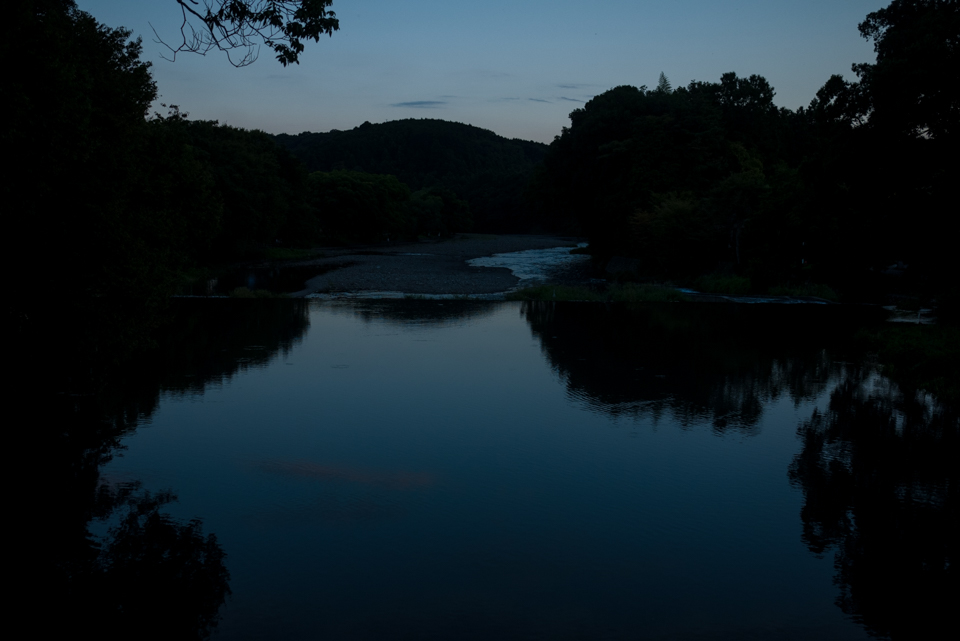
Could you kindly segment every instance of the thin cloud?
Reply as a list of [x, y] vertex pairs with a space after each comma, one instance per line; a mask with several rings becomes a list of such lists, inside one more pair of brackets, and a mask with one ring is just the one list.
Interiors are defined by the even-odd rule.
[[562, 96], [558, 98], [560, 99], [559, 100], [575, 102], [580, 103], [585, 103], [585, 101], [576, 99], [569, 98], [567, 97]]
[[439, 101], [426, 100], [422, 101], [414, 101], [395, 103], [391, 104], [390, 107], [413, 108], [438, 108], [448, 103], [445, 101]]
[[552, 104], [552, 102], [548, 100], [535, 98], [528, 98], [529, 101], [531, 101], [543, 103]]

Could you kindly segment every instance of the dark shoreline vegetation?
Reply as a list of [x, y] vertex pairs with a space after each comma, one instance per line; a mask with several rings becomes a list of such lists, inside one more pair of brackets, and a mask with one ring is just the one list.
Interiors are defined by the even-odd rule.
[[[932, 71], [956, 57], [957, 6], [933, 0], [897, 0], [860, 24], [861, 35], [875, 43], [877, 62], [855, 66], [859, 82], [830, 77], [807, 108], [789, 110], [773, 104], [775, 91], [763, 77], [725, 73], [718, 82], [696, 81], [675, 89], [664, 74], [655, 88], [622, 86], [607, 90], [570, 114], [571, 122], [550, 145], [507, 139], [470, 125], [432, 119], [362, 124], [351, 131], [273, 135], [192, 119], [173, 105], [167, 114], [147, 114], [158, 90], [128, 30], [105, 27], [67, 0], [18, 0], [20, 27], [4, 46], [12, 52], [38, 39], [51, 44], [13, 73], [7, 89], [13, 111], [4, 128], [5, 149], [18, 160], [3, 179], [13, 238], [28, 239], [13, 246], [6, 260], [19, 274], [8, 313], [29, 316], [52, 291], [79, 308], [94, 296], [158, 306], [186, 280], [216, 266], [272, 254], [293, 256], [314, 246], [392, 242], [445, 237], [468, 230], [486, 233], [548, 232], [586, 236], [598, 268], [638, 282], [670, 281], [717, 293], [809, 295], [845, 302], [887, 303], [895, 295], [951, 313], [958, 299], [947, 228], [954, 177], [960, 173], [954, 142], [958, 80]], [[44, 260], [36, 261], [34, 243], [43, 245]], [[41, 89], [32, 79], [48, 78]]]
[[[158, 631], [172, 638], [204, 638], [215, 627], [218, 609], [230, 591], [222, 547], [199, 521], [177, 522], [162, 510], [177, 497], [149, 492], [136, 483], [105, 484], [98, 471], [121, 449], [121, 440], [157, 409], [160, 393], [187, 394], [294, 347], [309, 326], [306, 301], [272, 299], [278, 292], [236, 285], [233, 298], [209, 315], [186, 313], [171, 300], [238, 264], [259, 261], [274, 266], [317, 258], [324, 248], [448, 240], [464, 232], [550, 234], [585, 237], [595, 270], [608, 278], [603, 289], [553, 283], [515, 292], [532, 327], [596, 328], [601, 308], [619, 314], [611, 331], [638, 353], [645, 336], [708, 336], [727, 359], [736, 362], [734, 342], [750, 343], [733, 321], [737, 305], [699, 305], [700, 331], [667, 310], [696, 299], [679, 288], [724, 296], [758, 295], [816, 299], [870, 310], [860, 326], [836, 331], [857, 358], [874, 363], [901, 391], [895, 402], [919, 424], [927, 393], [942, 405], [936, 436], [882, 433], [891, 442], [925, 439], [918, 452], [955, 448], [956, 409], [960, 404], [960, 297], [950, 224], [960, 167], [955, 141], [960, 111], [960, 5], [944, 0], [898, 0], [865, 18], [859, 33], [875, 44], [877, 63], [854, 65], [857, 82], [831, 76], [805, 109], [778, 108], [767, 79], [730, 73], [675, 89], [664, 74], [655, 88], [619, 85], [570, 113], [570, 122], [549, 145], [507, 138], [470, 125], [428, 119], [362, 124], [351, 131], [275, 135], [192, 119], [175, 105], [150, 113], [159, 91], [130, 31], [103, 25], [69, 0], [13, 0], [13, 28], [0, 45], [12, 60], [4, 86], [3, 147], [12, 161], [1, 177], [8, 242], [4, 263], [15, 277], [4, 303], [4, 322], [14, 338], [15, 398], [52, 413], [26, 436], [34, 451], [51, 451], [51, 470], [41, 489], [48, 505], [35, 540], [38, 580], [51, 589], [73, 629], [101, 627], [103, 638], [124, 637], [130, 623], [162, 610]], [[827, 443], [870, 428], [870, 416], [889, 428], [892, 408], [857, 419], [834, 413], [812, 418], [801, 430], [806, 445], [790, 476], [809, 496], [805, 540], [813, 551], [857, 543], [841, 506], [820, 485], [856, 501], [866, 476], [852, 481], [820, 457]], [[852, 591], [843, 605], [881, 634], [909, 634], [883, 618], [893, 604], [864, 611]], [[880, 306], [936, 310], [936, 325], [883, 323]], [[565, 357], [550, 335], [544, 349], [585, 390], [602, 376]], [[838, 581], [849, 587], [871, 583], [855, 567], [865, 551], [851, 547], [838, 552]], [[102, 542], [95, 541], [89, 523], [113, 516], [121, 523]], [[837, 393], [865, 406], [867, 373]], [[130, 586], [140, 586], [153, 601], [137, 600]], [[937, 585], [956, 586], [951, 567]], [[885, 465], [873, 452], [866, 468]], [[411, 301], [445, 314], [430, 301]]]
[[[926, 324], [903, 322], [875, 322], [888, 315], [880, 310], [873, 324], [865, 325], [851, 336], [851, 343], [861, 352], [871, 354], [884, 374], [899, 384], [904, 390], [930, 393], [943, 402], [960, 406], [960, 327], [952, 323]], [[507, 300], [549, 302], [617, 303], [641, 307], [645, 304], [669, 302], [681, 303], [712, 298], [683, 292], [673, 287], [649, 284], [614, 283], [602, 289], [563, 285], [539, 285], [514, 291], [507, 295]]]

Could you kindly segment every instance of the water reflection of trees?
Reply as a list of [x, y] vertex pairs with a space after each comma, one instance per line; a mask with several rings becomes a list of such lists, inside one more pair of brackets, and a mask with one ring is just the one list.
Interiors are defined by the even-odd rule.
[[493, 314], [498, 308], [497, 304], [489, 301], [447, 299], [443, 300], [417, 299], [369, 300], [359, 299], [336, 303], [328, 304], [331, 311], [352, 315], [366, 322], [377, 320], [384, 320], [403, 325], [422, 325], [437, 326], [460, 323], [467, 320], [476, 319]]
[[635, 306], [526, 302], [521, 310], [554, 368], [566, 382], [569, 395], [597, 410], [616, 416], [648, 416], [655, 419], [668, 412], [683, 425], [709, 419], [717, 432], [733, 428], [750, 432], [755, 429], [766, 402], [786, 394], [796, 402], [813, 398], [825, 390], [834, 367], [828, 350], [853, 325], [864, 320], [863, 315], [828, 306], [695, 305], [653, 304]]
[[765, 403], [784, 394], [797, 401], [830, 392], [827, 410], [814, 412], [797, 430], [803, 446], [788, 471], [791, 482], [804, 491], [803, 540], [814, 554], [834, 553], [839, 606], [873, 634], [898, 639], [940, 638], [956, 626], [953, 615], [958, 591], [956, 555], [960, 532], [960, 411], [913, 392], [905, 394], [861, 355], [847, 350], [856, 327], [877, 319], [869, 309], [703, 305], [625, 306], [525, 303], [523, 312], [554, 368], [565, 379], [570, 395], [609, 415], [653, 416], [670, 411], [682, 424], [695, 418], [711, 418], [716, 429], [753, 429]]
[[[151, 494], [134, 483], [113, 487], [99, 483], [92, 502], [74, 514], [87, 521], [76, 520], [47, 550], [50, 560], [44, 580], [46, 590], [55, 594], [58, 619], [69, 632], [93, 632], [97, 638], [118, 639], [146, 636], [152, 638], [206, 638], [216, 625], [220, 606], [229, 592], [229, 574], [224, 563], [224, 553], [214, 534], [204, 535], [201, 521], [197, 518], [183, 524], [161, 511], [161, 507], [177, 499], [169, 493]], [[117, 520], [105, 537], [92, 537], [87, 526], [91, 520]], [[72, 515], [61, 513], [51, 519], [55, 528]]]
[[141, 378], [151, 387], [170, 393], [202, 392], [207, 385], [224, 381], [238, 373], [264, 366], [278, 354], [286, 355], [303, 339], [309, 326], [308, 302], [300, 299], [233, 300], [181, 299], [173, 311], [174, 317], [158, 335], [157, 348], [141, 361]]
[[866, 368], [850, 367], [832, 392], [826, 412], [816, 412], [798, 428], [804, 447], [791, 464], [790, 479], [804, 491], [803, 540], [815, 554], [834, 553], [839, 606], [872, 633], [899, 639], [948, 638], [950, 629], [956, 630], [955, 610], [958, 594], [956, 556], [960, 533], [960, 478], [957, 473], [960, 450], [960, 418], [956, 409], [939, 405], [928, 397], [902, 393], [894, 384]]
[[[180, 301], [148, 327], [160, 328], [150, 333], [130, 331], [137, 341], [134, 347], [115, 337], [96, 341], [97, 333], [89, 331], [95, 320], [88, 318], [81, 330], [29, 327], [20, 333], [21, 345], [13, 360], [22, 375], [13, 395], [24, 407], [43, 408], [43, 420], [24, 428], [27, 450], [45, 462], [27, 492], [27, 500], [42, 506], [28, 545], [37, 563], [29, 572], [43, 594], [50, 594], [58, 612], [53, 627], [59, 623], [73, 634], [92, 631], [98, 638], [131, 638], [147, 630], [159, 638], [205, 638], [213, 630], [230, 585], [223, 551], [214, 534], [204, 534], [200, 519], [182, 523], [165, 513], [164, 506], [177, 499], [171, 492], [149, 493], [136, 482], [108, 483], [100, 476], [100, 469], [121, 447], [121, 441], [156, 410], [161, 394], [199, 391], [242, 370], [263, 365], [280, 352], [288, 351], [304, 334], [309, 322], [304, 301], [253, 300]], [[106, 529], [106, 535], [95, 536], [93, 532]], [[154, 347], [142, 349], [149, 340]]]

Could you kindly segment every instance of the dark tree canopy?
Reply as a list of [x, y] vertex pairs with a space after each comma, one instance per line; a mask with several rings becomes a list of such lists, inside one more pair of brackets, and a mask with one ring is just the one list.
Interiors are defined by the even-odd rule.
[[[226, 52], [234, 66], [246, 66], [257, 59], [261, 42], [272, 49], [283, 66], [298, 62], [306, 40], [318, 41], [322, 34], [330, 35], [340, 27], [334, 12], [327, 10], [333, 0], [175, 0], [180, 7], [183, 19], [181, 26], [182, 43], [175, 47], [168, 45], [175, 55], [182, 51], [204, 54], [215, 49]], [[235, 50], [243, 53], [242, 57], [236, 61], [230, 56]]]
[[468, 203], [475, 219], [476, 231], [513, 232], [529, 229], [531, 212], [524, 201], [524, 187], [548, 148], [541, 143], [504, 138], [490, 131], [464, 124], [432, 119], [406, 119], [376, 124], [365, 123], [351, 130], [322, 133], [303, 132], [297, 135], [280, 134], [274, 138], [304, 163], [308, 170], [328, 172], [342, 169], [395, 176], [414, 191], [437, 188], [451, 191]]
[[[782, 206], [775, 196], [789, 190], [795, 178], [785, 161], [798, 154], [790, 138], [795, 116], [781, 111], [772, 102], [774, 91], [767, 81], [759, 76], [741, 77], [727, 72], [719, 83], [697, 82], [667, 92], [663, 76], [657, 89], [620, 86], [601, 94], [570, 114], [571, 124], [551, 145], [536, 190], [546, 209], [562, 220], [576, 221], [597, 255], [632, 255], [640, 261], [647, 275], [697, 275], [725, 263], [747, 272], [752, 264], [763, 265], [764, 278], [786, 278], [793, 266], [803, 265], [799, 245], [790, 216], [779, 216]], [[767, 241], [772, 237], [792, 238], [774, 250]]]
[[875, 125], [903, 134], [935, 138], [956, 134], [956, 124], [960, 118], [960, 4], [954, 0], [894, 0], [888, 7], [869, 14], [859, 26], [861, 36], [874, 42], [877, 59], [875, 64], [856, 64], [853, 68], [861, 80], [867, 100], [865, 104]]
[[946, 212], [952, 211], [958, 162], [953, 140], [960, 114], [960, 4], [954, 0], [893, 0], [888, 7], [869, 14], [859, 26], [860, 34], [875, 43], [876, 62], [854, 65], [858, 82], [835, 75], [828, 79], [808, 108], [793, 111], [776, 107], [773, 88], [763, 77], [725, 73], [718, 82], [694, 82], [672, 91], [663, 73], [656, 89], [616, 86], [570, 114], [571, 123], [551, 145], [535, 189], [543, 207], [561, 219], [575, 221], [590, 240], [595, 257], [632, 256], [642, 277], [694, 278], [709, 271], [748, 278], [756, 290], [781, 288], [778, 282], [805, 285], [827, 282], [843, 294], [873, 300], [891, 263], [909, 264], [911, 286], [927, 292], [944, 291], [954, 270]]

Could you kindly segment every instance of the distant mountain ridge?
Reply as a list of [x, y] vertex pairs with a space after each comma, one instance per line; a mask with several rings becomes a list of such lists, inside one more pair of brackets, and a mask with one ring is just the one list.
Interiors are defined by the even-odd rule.
[[436, 119], [405, 119], [378, 124], [365, 123], [351, 130], [320, 133], [304, 132], [296, 135], [280, 134], [273, 138], [303, 162], [310, 172], [341, 169], [395, 175], [414, 191], [432, 187], [442, 187], [453, 191], [470, 205], [477, 231], [527, 231], [531, 225], [530, 209], [524, 199], [524, 191], [535, 169], [545, 156], [548, 146], [537, 142], [505, 138], [490, 131], [470, 125]]

